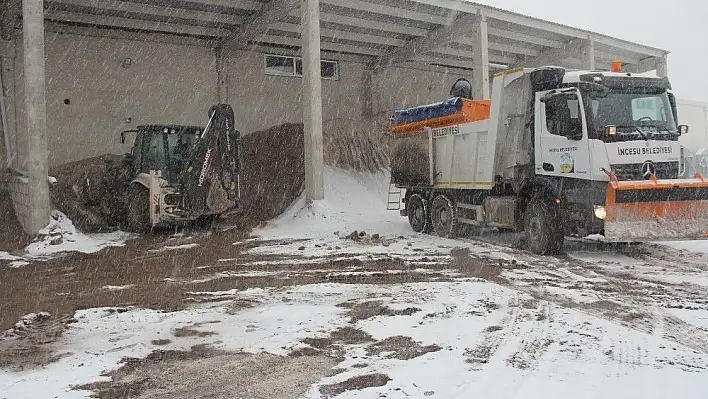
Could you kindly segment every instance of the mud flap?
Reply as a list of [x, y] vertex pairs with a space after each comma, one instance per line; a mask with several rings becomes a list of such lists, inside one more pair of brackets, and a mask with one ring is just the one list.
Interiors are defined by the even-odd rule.
[[698, 174], [694, 179], [659, 180], [655, 179], [640, 181], [612, 181], [608, 184], [605, 207], [605, 240], [617, 242], [663, 241], [708, 238], [708, 181]]

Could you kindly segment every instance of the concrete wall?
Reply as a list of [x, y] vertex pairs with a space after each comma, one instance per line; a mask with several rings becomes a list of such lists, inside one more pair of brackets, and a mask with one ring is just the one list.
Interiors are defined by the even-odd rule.
[[[236, 124], [245, 134], [288, 122], [302, 122], [302, 77], [266, 75], [264, 71], [264, 54], [257, 52], [248, 52], [240, 51], [233, 54], [228, 61], [229, 101], [235, 110]], [[323, 121], [340, 119], [361, 120], [364, 104], [362, 93], [364, 74], [364, 64], [356, 61], [337, 60], [339, 64], [339, 80], [324, 79], [322, 83], [323, 99]]]
[[[218, 83], [215, 53], [213, 49], [196, 45], [176, 44], [51, 32], [46, 33], [46, 58], [49, 166], [107, 153], [122, 154], [130, 147], [119, 143], [119, 132], [147, 123], [205, 124], [208, 108], [218, 101]], [[442, 100], [447, 97], [450, 86], [458, 77], [471, 75], [444, 68], [409, 65], [393, 68], [374, 74], [367, 91], [365, 60], [357, 57], [326, 56], [339, 62], [339, 80], [323, 80], [323, 120], [330, 125], [339, 123], [355, 125], [363, 119], [367, 105], [376, 116], [389, 115], [394, 109]], [[265, 75], [263, 53], [239, 51], [229, 56], [227, 69], [229, 100], [235, 111], [237, 128], [246, 133], [264, 129], [281, 123], [302, 121], [302, 77]], [[3, 75], [8, 91], [9, 124], [18, 158], [15, 168], [24, 171], [26, 163], [26, 132], [23, 93], [24, 89], [21, 38], [17, 38]], [[131, 65], [123, 65], [128, 58]], [[373, 97], [367, 102], [366, 95]]]
[[29, 230], [27, 225], [29, 218], [29, 193], [29, 188], [27, 178], [7, 173], [0, 172], [0, 195], [2, 195], [3, 188], [9, 192], [12, 201], [16, 216], [25, 231]]
[[[146, 123], [169, 123], [202, 124], [206, 122], [208, 108], [218, 100], [214, 50], [204, 47], [122, 40], [108, 38], [46, 33], [46, 76], [49, 162], [50, 166], [106, 153], [124, 153], [128, 147], [119, 143], [119, 132]], [[19, 138], [26, 137], [23, 91], [22, 52], [18, 45], [15, 59], [16, 129]], [[25, 160], [26, 146], [24, 140], [19, 140], [19, 157]], [[122, 66], [125, 59], [130, 59], [130, 65]], [[20, 163], [17, 168], [23, 169], [24, 165]]]

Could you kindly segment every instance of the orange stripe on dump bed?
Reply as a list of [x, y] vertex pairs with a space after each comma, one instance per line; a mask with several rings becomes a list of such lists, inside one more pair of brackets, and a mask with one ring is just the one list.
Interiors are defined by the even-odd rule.
[[422, 121], [393, 125], [392, 130], [399, 134], [419, 131], [425, 127], [435, 128], [489, 119], [491, 106], [491, 100], [475, 100], [463, 99], [463, 105], [459, 112], [449, 115], [427, 119]]

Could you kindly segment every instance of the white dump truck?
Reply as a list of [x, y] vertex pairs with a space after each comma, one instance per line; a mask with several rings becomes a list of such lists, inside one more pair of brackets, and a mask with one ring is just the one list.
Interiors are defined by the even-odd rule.
[[667, 78], [636, 76], [630, 73], [571, 70], [558, 67], [520, 68], [497, 74], [493, 81], [491, 102], [454, 97], [444, 102], [395, 111], [392, 125], [395, 141], [391, 162], [391, 182], [405, 191], [401, 216], [407, 216], [413, 230], [448, 237], [459, 235], [472, 226], [489, 226], [524, 233], [527, 247], [535, 253], [548, 254], [562, 252], [564, 237], [602, 234], [607, 241], [626, 242], [700, 238], [708, 236], [708, 179], [699, 174], [680, 180], [680, 135], [688, 133], [688, 125], [678, 125], [676, 101]]

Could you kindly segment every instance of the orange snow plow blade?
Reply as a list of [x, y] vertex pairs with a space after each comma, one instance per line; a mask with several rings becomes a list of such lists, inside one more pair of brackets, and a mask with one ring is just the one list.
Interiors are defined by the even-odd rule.
[[630, 242], [694, 239], [708, 239], [708, 181], [698, 174], [695, 179], [660, 180], [656, 179], [640, 181], [618, 181], [614, 179], [608, 184], [605, 209], [605, 239], [609, 241]]

